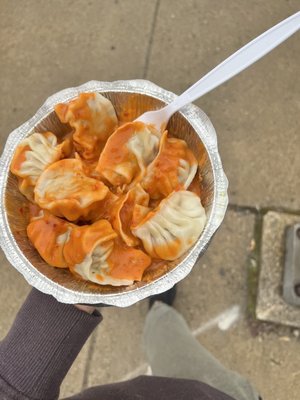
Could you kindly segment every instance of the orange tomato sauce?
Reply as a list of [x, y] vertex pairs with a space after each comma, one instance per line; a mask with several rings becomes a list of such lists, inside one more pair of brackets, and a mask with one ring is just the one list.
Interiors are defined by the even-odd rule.
[[196, 162], [193, 155], [186, 145], [182, 140], [167, 137], [168, 132], [164, 131], [162, 138], [158, 156], [149, 167], [151, 173], [150, 177], [146, 178], [142, 181], [142, 185], [149, 194], [151, 198], [156, 199], [167, 197], [172, 192], [178, 190], [183, 189], [183, 184], [180, 183], [178, 177], [179, 160], [181, 159]]
[[[107, 165], [112, 168], [114, 166], [122, 163], [126, 161], [130, 158], [130, 154], [129, 150], [126, 145], [133, 136], [136, 131], [143, 128], [144, 124], [137, 122], [130, 122], [123, 125], [116, 130], [110, 137], [107, 141], [105, 148], [105, 150], [101, 153], [98, 166], [95, 170], [99, 170], [100, 161], [103, 166]], [[132, 161], [136, 158], [132, 157]]]
[[141, 280], [144, 272], [151, 263], [151, 258], [141, 250], [131, 247], [127, 246], [119, 240], [116, 240], [113, 250], [109, 257], [107, 261], [110, 267], [110, 276], [117, 279], [131, 279], [137, 281]]
[[135, 203], [134, 198], [129, 196], [125, 202], [124, 202], [123, 206], [120, 211], [120, 218], [123, 228], [123, 229], [128, 236], [132, 236], [132, 234], [130, 230], [130, 227], [132, 222], [133, 212], [133, 208]]
[[27, 233], [29, 238], [43, 259], [50, 265], [62, 268], [66, 268], [66, 263], [63, 254], [63, 246], [57, 242], [57, 237], [62, 234], [66, 233], [69, 224], [65, 221], [59, 219], [50, 214], [47, 213], [44, 218], [35, 220], [30, 223], [27, 228]]

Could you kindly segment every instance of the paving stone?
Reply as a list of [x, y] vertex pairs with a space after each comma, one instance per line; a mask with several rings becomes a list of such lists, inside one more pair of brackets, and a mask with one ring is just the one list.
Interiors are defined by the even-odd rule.
[[[244, 72], [196, 102], [210, 117], [217, 131], [221, 156], [229, 181], [230, 201], [235, 204], [254, 206], [280, 206], [295, 210], [300, 208], [300, 171], [299, 99], [300, 81], [298, 72], [300, 60], [299, 34], [296, 34], [274, 51]], [[256, 0], [250, 2], [246, 0], [234, 1], [202, 0], [161, 0], [159, 9], [147, 77], [163, 87], [179, 94], [232, 53], [273, 25], [299, 10], [299, 2], [295, 0], [286, 1]]]
[[274, 329], [270, 330], [269, 326], [265, 327], [258, 327], [258, 334], [254, 334], [247, 320], [243, 318], [230, 329], [226, 331], [221, 331], [218, 329], [213, 329], [198, 337], [199, 341], [227, 367], [237, 372], [248, 379], [257, 389], [264, 399], [284, 400], [289, 399], [298, 399], [300, 390], [299, 369], [299, 338], [293, 337], [289, 329], [274, 325]]
[[291, 225], [300, 221], [300, 215], [293, 215], [284, 213], [268, 212], [265, 216], [263, 220], [262, 249], [261, 254], [261, 265], [256, 314], [259, 319], [293, 326], [300, 327], [300, 307], [293, 306], [286, 303], [282, 296], [282, 283], [284, 267], [285, 239], [285, 233], [287, 226]]
[[0, 12], [1, 27], [0, 34], [0, 43], [2, 55], [0, 67], [1, 71], [0, 82], [1, 93], [0, 100], [0, 152], [9, 132], [31, 117], [42, 104], [48, 96], [64, 88], [78, 85], [93, 79], [107, 81], [122, 79], [142, 78], [155, 6], [156, 2], [144, 0], [92, 0], [84, 1], [56, 0], [49, 2], [30, 0], [23, 2], [13, 1], [1, 1]]

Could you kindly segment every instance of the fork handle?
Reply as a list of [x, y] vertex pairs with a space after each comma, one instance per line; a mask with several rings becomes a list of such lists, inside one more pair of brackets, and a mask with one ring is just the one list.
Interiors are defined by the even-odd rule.
[[170, 115], [177, 111], [185, 105], [197, 99], [233, 77], [265, 55], [297, 31], [300, 27], [300, 11], [299, 11], [268, 30], [253, 40], [226, 59], [198, 81], [167, 106]]

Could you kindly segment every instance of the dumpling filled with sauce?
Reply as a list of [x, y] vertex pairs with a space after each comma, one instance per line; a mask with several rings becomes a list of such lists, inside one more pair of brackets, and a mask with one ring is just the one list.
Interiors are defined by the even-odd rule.
[[31, 217], [31, 221], [27, 228], [27, 233], [28, 237], [42, 258], [51, 266], [61, 268], [67, 268], [67, 264], [64, 255], [64, 247], [69, 237], [71, 231], [74, 227], [74, 225], [47, 212], [37, 210], [37, 213]]
[[177, 191], [168, 196], [166, 199], [162, 200], [159, 206], [148, 214], [137, 226], [132, 228], [132, 233], [142, 240], [145, 250], [151, 257], [166, 260], [174, 260], [179, 257], [193, 245], [197, 240], [205, 225], [206, 219], [205, 211], [198, 196], [190, 191]]
[[38, 180], [34, 190], [35, 196], [35, 201], [40, 207], [49, 211], [57, 216], [66, 218], [70, 221], [75, 221], [80, 218], [89, 220], [91, 214], [95, 212], [110, 190], [101, 182], [95, 179], [86, 176], [83, 170], [81, 161], [76, 159], [65, 159], [56, 162], [46, 169], [41, 175]]
[[138, 121], [127, 123], [118, 128], [108, 140], [100, 156], [96, 171], [106, 180], [111, 184], [115, 186], [128, 185], [132, 186], [140, 180], [144, 174], [146, 168], [155, 157], [158, 151], [160, 134], [150, 126]]
[[[140, 210], [150, 210], [148, 207], [149, 200], [149, 196], [142, 188], [138, 183], [136, 186], [131, 189], [125, 194], [121, 196], [112, 209], [111, 221], [114, 228], [120, 235], [124, 242], [129, 246], [134, 246], [138, 245], [140, 241], [137, 237], [133, 235], [130, 228], [133, 223], [136, 224], [142, 217], [146, 213]], [[140, 213], [140, 219], [138, 219], [138, 213]]]
[[88, 280], [103, 285], [123, 286], [132, 284], [136, 281], [140, 281], [146, 268], [151, 264], [151, 258], [140, 250], [128, 247], [118, 239], [116, 239], [117, 235], [107, 220], [100, 220], [89, 226], [78, 227], [71, 232], [70, 238], [64, 249], [64, 253], [71, 272], [75, 275], [83, 279]]
[[101, 151], [108, 137], [114, 132], [117, 127], [118, 123], [117, 117], [113, 106], [111, 102], [103, 96], [98, 93], [81, 93], [77, 98], [66, 104], [59, 104], [55, 106], [55, 111], [61, 122], [70, 124], [74, 131], [73, 137], [75, 149], [83, 159], [89, 160], [98, 158]]
[[197, 161], [191, 150], [188, 147], [185, 141], [175, 138], [168, 138], [166, 130], [161, 137], [159, 152], [157, 156], [154, 160], [148, 167], [145, 175], [141, 183], [142, 187], [147, 191], [152, 199], [160, 199], [166, 197], [175, 190], [182, 189], [187, 189], [191, 183], [197, 171]]
[[71, 152], [72, 146], [70, 138], [58, 144], [56, 136], [50, 132], [43, 133], [34, 133], [22, 141], [17, 148], [13, 157], [10, 168], [11, 172], [19, 178], [19, 189], [29, 200], [33, 201], [33, 189], [41, 173], [50, 165], [58, 160], [68, 156]]

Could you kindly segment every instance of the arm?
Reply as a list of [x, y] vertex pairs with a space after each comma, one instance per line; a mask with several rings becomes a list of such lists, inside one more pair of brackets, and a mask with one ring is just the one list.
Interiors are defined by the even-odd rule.
[[17, 400], [39, 399], [46, 400], [53, 400], [58, 398], [60, 385], [76, 357], [89, 336], [103, 318], [99, 313], [83, 306], [74, 307], [73, 305], [59, 303], [52, 297], [33, 289], [20, 310], [11, 329], [6, 337], [0, 344], [0, 389], [1, 399], [6, 400], [12, 399]]

